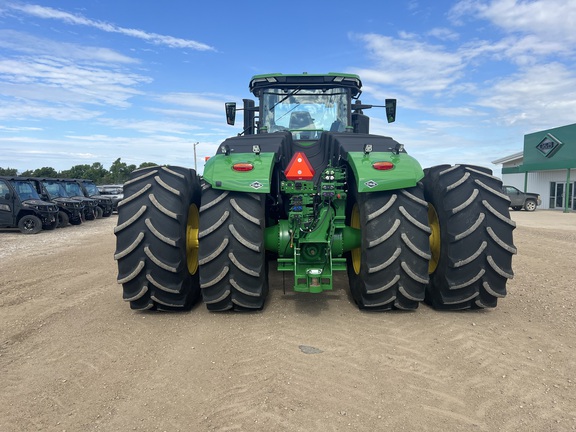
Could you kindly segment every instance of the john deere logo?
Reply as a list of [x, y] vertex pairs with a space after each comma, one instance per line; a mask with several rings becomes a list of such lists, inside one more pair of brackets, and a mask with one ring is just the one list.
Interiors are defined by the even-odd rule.
[[254, 189], [259, 189], [264, 186], [263, 185], [263, 184], [257, 181], [255, 181], [249, 185]]
[[547, 135], [536, 147], [543, 155], [547, 157], [551, 157], [554, 152], [562, 145], [562, 142], [555, 137], [551, 134], [547, 134]]

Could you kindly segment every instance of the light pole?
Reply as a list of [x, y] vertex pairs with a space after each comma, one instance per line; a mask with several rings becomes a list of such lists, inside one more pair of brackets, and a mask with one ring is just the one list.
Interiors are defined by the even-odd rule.
[[198, 142], [197, 142], [193, 144], [194, 154], [194, 168], [197, 173], [197, 161], [196, 150], [196, 146], [200, 143]]

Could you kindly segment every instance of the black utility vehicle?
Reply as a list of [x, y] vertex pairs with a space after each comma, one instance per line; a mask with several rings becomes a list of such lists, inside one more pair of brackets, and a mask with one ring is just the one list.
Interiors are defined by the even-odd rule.
[[41, 198], [47, 201], [50, 201], [57, 205], [59, 209], [58, 218], [58, 227], [64, 227], [69, 223], [73, 225], [78, 225], [82, 223], [82, 215], [84, 204], [77, 200], [69, 197], [61, 182], [52, 178], [28, 178], [34, 185]]
[[76, 179], [75, 181], [79, 184], [85, 196], [96, 200], [97, 204], [97, 208], [95, 209], [97, 218], [104, 217], [108, 217], [112, 214], [113, 210], [113, 204], [111, 198], [101, 194], [94, 181], [86, 179]]
[[80, 185], [76, 180], [72, 179], [54, 179], [61, 183], [69, 197], [76, 200], [80, 201], [84, 206], [83, 211], [83, 220], [92, 220], [96, 219], [97, 211], [96, 209], [98, 208], [96, 200], [85, 196], [85, 195]]
[[22, 233], [29, 234], [34, 234], [43, 229], [54, 229], [57, 225], [58, 221], [57, 216], [58, 212], [58, 208], [54, 203], [43, 201], [38, 194], [33, 184], [25, 178], [18, 177], [0, 176], [0, 227], [19, 228]]

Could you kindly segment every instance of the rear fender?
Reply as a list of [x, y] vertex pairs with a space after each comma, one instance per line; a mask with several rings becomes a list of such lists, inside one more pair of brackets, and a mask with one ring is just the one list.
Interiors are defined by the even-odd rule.
[[[424, 176], [423, 169], [417, 160], [405, 153], [396, 154], [392, 152], [373, 152], [366, 154], [362, 152], [348, 152], [346, 158], [355, 178], [358, 192], [373, 192], [400, 189], [414, 187]], [[390, 169], [386, 170], [377, 170], [372, 166], [377, 162], [389, 162], [394, 166]]]
[[[258, 193], [270, 193], [272, 172], [277, 159], [276, 153], [232, 153], [228, 155], [222, 154], [217, 154], [209, 159], [204, 166], [203, 179], [210, 184], [213, 189]], [[238, 171], [233, 168], [238, 164], [248, 164], [252, 166], [252, 169], [248, 171]]]

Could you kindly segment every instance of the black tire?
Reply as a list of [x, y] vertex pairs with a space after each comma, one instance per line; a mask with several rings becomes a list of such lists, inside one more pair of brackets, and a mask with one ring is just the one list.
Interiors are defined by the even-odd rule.
[[118, 263], [118, 283], [123, 284], [123, 299], [129, 301], [132, 309], [189, 310], [199, 297], [198, 262], [198, 210], [200, 203], [200, 184], [194, 170], [175, 166], [163, 167], [154, 166], [134, 171], [124, 186], [124, 198], [119, 207], [118, 221], [114, 231], [117, 238], [116, 252], [114, 257]]
[[94, 211], [95, 217], [97, 219], [99, 219], [103, 217], [103, 209], [101, 207], [97, 206]]
[[56, 229], [58, 226], [58, 218], [54, 218], [56, 219], [52, 222], [51, 223], [42, 225], [42, 229], [48, 231], [50, 231]]
[[41, 219], [34, 215], [25, 215], [18, 221], [18, 227], [21, 232], [25, 234], [36, 234], [42, 230], [42, 224]]
[[87, 209], [84, 214], [85, 218], [85, 220], [89, 220], [91, 221], [96, 219], [96, 215], [95, 210], [93, 210]]
[[265, 212], [265, 195], [213, 190], [209, 185], [205, 185], [202, 195], [202, 202], [200, 222], [199, 248], [200, 283], [203, 300], [209, 310], [213, 311], [236, 310], [259, 310], [263, 308], [268, 292], [268, 281], [266, 255], [264, 246]]
[[57, 221], [58, 219], [58, 227], [61, 228], [68, 226], [69, 222], [70, 222], [68, 214], [63, 211], [59, 211]]
[[82, 223], [82, 217], [80, 215], [75, 218], [71, 218], [69, 221], [71, 225], [81, 225]]
[[404, 310], [414, 310], [425, 297], [425, 288], [428, 282], [428, 263], [430, 258], [429, 241], [430, 230], [427, 218], [427, 204], [423, 197], [422, 185], [413, 188], [386, 192], [364, 193], [353, 192], [348, 212], [348, 225], [361, 229], [361, 247], [347, 254], [347, 270], [352, 297], [360, 309], [377, 310], [399, 309]]
[[525, 201], [524, 208], [527, 211], [531, 212], [535, 211], [537, 207], [537, 203], [535, 200], [529, 199]]
[[514, 206], [511, 208], [515, 211], [520, 211], [522, 208], [522, 206]]
[[429, 217], [432, 230], [431, 241], [432, 258], [430, 266], [430, 282], [426, 292], [426, 301], [437, 309], [472, 309], [496, 307], [498, 298], [505, 297], [507, 280], [513, 277], [511, 262], [516, 250], [513, 244], [513, 231], [516, 224], [510, 219], [509, 206], [509, 198], [501, 192], [502, 181], [494, 176], [489, 169], [474, 166], [458, 165], [454, 166], [444, 165], [426, 169], [424, 178], [425, 196], [430, 205]]

